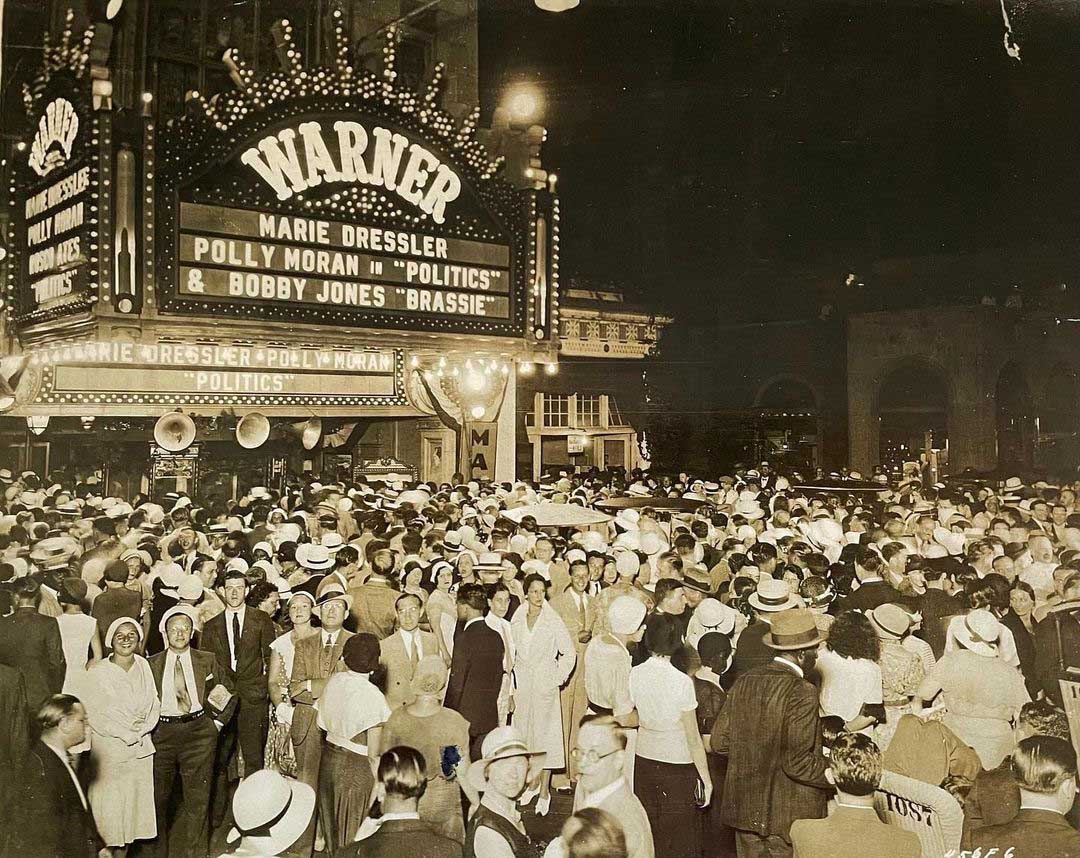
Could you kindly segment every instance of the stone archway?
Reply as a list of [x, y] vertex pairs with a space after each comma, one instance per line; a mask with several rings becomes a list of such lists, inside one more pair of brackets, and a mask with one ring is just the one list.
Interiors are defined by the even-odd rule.
[[1022, 366], [1014, 361], [1009, 361], [999, 370], [995, 392], [998, 469], [1002, 471], [1026, 471], [1032, 467], [1036, 427], [1035, 414], [1030, 389]]
[[915, 459], [928, 443], [934, 449], [947, 449], [951, 397], [948, 376], [944, 370], [928, 361], [917, 358], [906, 358], [896, 363], [882, 375], [876, 391], [875, 413], [878, 419], [878, 461], [885, 466], [897, 466], [904, 461]]
[[780, 374], [768, 379], [759, 387], [754, 400], [755, 407], [785, 411], [804, 412], [817, 412], [821, 401], [820, 396], [812, 384], [801, 377], [791, 374]]

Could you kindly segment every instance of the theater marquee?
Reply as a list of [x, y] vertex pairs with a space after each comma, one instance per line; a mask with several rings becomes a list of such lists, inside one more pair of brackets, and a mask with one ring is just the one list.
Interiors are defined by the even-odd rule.
[[216, 125], [185, 118], [169, 137], [157, 185], [158, 287], [163, 313], [316, 323], [417, 332], [465, 333], [515, 337], [536, 337], [531, 317], [535, 234], [531, 232], [535, 201], [485, 172], [483, 167], [408, 113], [398, 113], [386, 105], [344, 97], [331, 99], [285, 101], [240, 117], [227, 135]]

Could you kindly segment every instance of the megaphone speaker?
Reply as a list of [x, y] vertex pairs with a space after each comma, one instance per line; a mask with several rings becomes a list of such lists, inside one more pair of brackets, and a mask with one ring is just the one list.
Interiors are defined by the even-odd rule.
[[260, 447], [269, 438], [271, 427], [269, 419], [263, 414], [256, 412], [252, 412], [243, 416], [238, 423], [235, 432], [237, 441], [244, 449], [254, 449]]
[[196, 435], [196, 426], [191, 417], [179, 411], [175, 411], [162, 416], [156, 423], [154, 429], [154, 437], [158, 446], [170, 452], [181, 452], [192, 444]]

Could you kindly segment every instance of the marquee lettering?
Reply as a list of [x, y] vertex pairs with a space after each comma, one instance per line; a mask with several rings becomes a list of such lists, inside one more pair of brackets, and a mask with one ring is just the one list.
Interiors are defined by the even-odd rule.
[[[43, 177], [56, 168], [70, 159], [79, 128], [79, 119], [74, 107], [67, 99], [58, 98], [49, 103], [39, 121], [28, 160], [29, 165], [38, 175]], [[59, 145], [59, 151], [54, 148]]]
[[369, 130], [355, 121], [336, 121], [333, 125], [336, 160], [325, 138], [321, 122], [311, 120], [263, 138], [242, 153], [239, 159], [272, 188], [278, 199], [284, 201], [295, 195], [324, 184], [359, 184], [385, 188], [430, 216], [435, 223], [444, 223], [446, 207], [461, 194], [460, 178], [429, 151], [400, 134], [381, 127]]

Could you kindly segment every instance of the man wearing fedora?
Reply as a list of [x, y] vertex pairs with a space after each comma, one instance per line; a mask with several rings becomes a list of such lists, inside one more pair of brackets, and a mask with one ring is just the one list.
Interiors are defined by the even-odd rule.
[[813, 669], [821, 636], [810, 610], [799, 608], [776, 612], [762, 641], [774, 655], [770, 662], [750, 670], [736, 681], [710, 735], [711, 751], [728, 756], [727, 777], [723, 793], [722, 822], [735, 829], [739, 858], [792, 855], [789, 831], [794, 820], [824, 818], [831, 787], [825, 776], [826, 761], [821, 751], [818, 690], [805, 676]]
[[[345, 642], [353, 635], [342, 627], [354, 600], [335, 579], [329, 579], [317, 594], [313, 611], [322, 623], [319, 632], [296, 643], [289, 692], [295, 706], [291, 728], [291, 733], [297, 764], [297, 778], [317, 790], [323, 743], [323, 738], [318, 727], [315, 705], [321, 696], [328, 680], [332, 675], [346, 669], [341, 659]], [[300, 841], [297, 854], [309, 854], [314, 836], [314, 825]]]
[[779, 612], [801, 606], [800, 598], [792, 593], [790, 585], [786, 581], [774, 579], [770, 576], [761, 576], [757, 582], [756, 591], [749, 596], [748, 603], [754, 610], [756, 619], [744, 629], [738, 640], [731, 667], [724, 677], [724, 685], [729, 689], [737, 678], [752, 669], [771, 662], [774, 656], [773, 652], [766, 644], [764, 639], [770, 630], [772, 617]]

